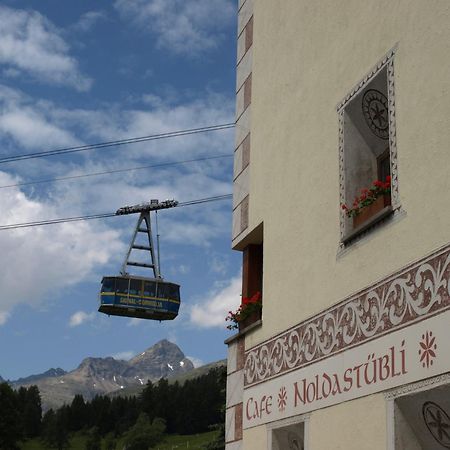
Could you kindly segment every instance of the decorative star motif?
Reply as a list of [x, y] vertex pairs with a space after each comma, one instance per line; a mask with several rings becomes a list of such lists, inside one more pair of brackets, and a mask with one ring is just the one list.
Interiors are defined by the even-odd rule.
[[362, 109], [366, 123], [374, 134], [382, 139], [388, 139], [389, 135], [389, 127], [388, 114], [389, 110], [387, 97], [380, 91], [373, 89], [368, 89], [364, 94], [362, 101]]
[[420, 362], [424, 368], [428, 368], [433, 365], [433, 361], [437, 355], [436, 353], [437, 345], [435, 341], [436, 339], [431, 331], [429, 333], [428, 331], [422, 335], [422, 339], [419, 343], [419, 350]]
[[450, 448], [450, 419], [446, 412], [438, 405], [432, 402], [426, 402], [423, 406], [422, 410], [425, 423], [428, 429], [437, 442], [441, 445], [446, 448]]
[[374, 107], [370, 108], [372, 112], [372, 118], [373, 122], [378, 121], [378, 127], [381, 128], [383, 127], [386, 122], [387, 124], [387, 120], [385, 117], [386, 109], [380, 109], [380, 103], [376, 102]]
[[284, 411], [287, 403], [287, 394], [285, 386], [281, 387], [279, 392], [278, 395], [278, 408], [280, 412]]

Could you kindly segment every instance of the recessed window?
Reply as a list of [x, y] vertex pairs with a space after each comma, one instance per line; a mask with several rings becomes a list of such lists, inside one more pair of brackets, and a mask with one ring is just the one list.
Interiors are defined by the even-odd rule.
[[423, 450], [446, 449], [450, 448], [450, 403], [449, 399], [450, 389], [449, 385], [444, 385], [429, 390], [421, 391], [400, 397], [395, 400], [394, 407], [394, 416], [395, 450]]
[[340, 123], [340, 201], [342, 210], [341, 217], [341, 243], [346, 244], [381, 222], [393, 212], [393, 204], [398, 200], [396, 148], [395, 134], [394, 93], [393, 60], [393, 51], [370, 72], [345, 99], [338, 107]]
[[304, 427], [304, 423], [302, 422], [283, 427], [272, 429], [272, 443], [271, 450], [305, 450]]

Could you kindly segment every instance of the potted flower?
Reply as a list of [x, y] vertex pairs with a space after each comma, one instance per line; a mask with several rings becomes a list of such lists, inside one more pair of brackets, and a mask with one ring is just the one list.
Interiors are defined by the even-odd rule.
[[242, 330], [246, 328], [253, 323], [257, 321], [261, 318], [262, 306], [262, 299], [261, 292], [257, 291], [253, 296], [249, 297], [243, 297], [242, 302], [238, 309], [234, 312], [230, 310], [225, 320], [231, 323], [226, 327], [231, 330], [236, 329]]
[[387, 175], [385, 183], [376, 179], [371, 187], [362, 189], [360, 195], [355, 197], [354, 201], [351, 207], [344, 204], [340, 205], [348, 218], [353, 217], [353, 227], [356, 228], [364, 223], [380, 211], [385, 207], [391, 204], [391, 177]]

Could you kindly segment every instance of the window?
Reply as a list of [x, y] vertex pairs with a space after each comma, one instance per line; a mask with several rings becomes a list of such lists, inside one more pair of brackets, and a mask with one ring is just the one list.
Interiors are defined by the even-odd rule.
[[129, 279], [127, 278], [116, 278], [116, 293], [128, 295]]
[[156, 297], [156, 291], [157, 283], [153, 281], [144, 281], [144, 296]]
[[341, 218], [341, 243], [346, 244], [362, 233], [372, 228], [391, 214], [398, 202], [397, 186], [395, 126], [394, 102], [393, 51], [376, 66], [338, 106], [340, 129], [339, 149], [340, 155], [340, 186]]
[[142, 281], [140, 280], [135, 280], [131, 279], [130, 281], [129, 292], [130, 295], [140, 295], [141, 293]]
[[[412, 450], [445, 449], [450, 447], [450, 404], [449, 399], [450, 387], [447, 383], [423, 390], [419, 388], [415, 391], [409, 392], [398, 397], [393, 400], [388, 410], [393, 411], [388, 416], [388, 420], [392, 422], [393, 436], [390, 436], [389, 450], [401, 450], [405, 449]], [[432, 382], [429, 386], [435, 386]]]
[[102, 281], [102, 286], [101, 291], [104, 292], [113, 292], [114, 290], [114, 286], [115, 278], [111, 277], [104, 277]]
[[305, 450], [305, 426], [304, 422], [299, 422], [301, 423], [296, 423], [285, 426], [274, 428], [271, 431], [271, 444], [269, 448], [272, 450]]

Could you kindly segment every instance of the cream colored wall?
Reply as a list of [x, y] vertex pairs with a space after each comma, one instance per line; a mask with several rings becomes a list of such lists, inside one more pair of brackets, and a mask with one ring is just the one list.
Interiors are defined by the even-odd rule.
[[[280, 3], [272, 0], [254, 0], [254, 19], [250, 186], [250, 229], [264, 221], [264, 298], [263, 327], [246, 338], [246, 349], [282, 331], [450, 241], [450, 178], [448, 173], [450, 165], [450, 82], [450, 3], [446, 0], [395, 0], [362, 1], [358, 0], [284, 0]], [[355, 245], [345, 254], [337, 258], [339, 240], [338, 119], [336, 106], [349, 91], [398, 41], [398, 49], [394, 61], [395, 71], [397, 138], [400, 200], [406, 213], [404, 217]]]
[[[386, 430], [386, 407], [384, 395], [374, 395], [353, 401], [344, 403], [337, 406], [317, 411], [311, 414], [309, 424], [309, 441], [311, 450], [378, 450], [385, 449], [387, 441]], [[251, 447], [260, 449], [264, 447]]]
[[243, 438], [244, 442], [243, 450], [247, 449], [253, 449], [264, 450], [268, 448], [267, 437], [267, 432], [265, 424], [264, 426], [256, 427], [250, 429], [244, 430], [243, 434]]

